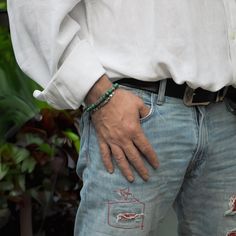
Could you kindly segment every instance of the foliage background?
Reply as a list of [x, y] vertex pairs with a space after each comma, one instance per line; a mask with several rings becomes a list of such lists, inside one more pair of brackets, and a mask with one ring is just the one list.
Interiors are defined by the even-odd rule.
[[[77, 121], [81, 111], [58, 111], [39, 101], [33, 98], [32, 93], [35, 89], [41, 89], [36, 83], [31, 80], [21, 71], [16, 62], [13, 51], [10, 38], [9, 30], [6, 26], [6, 12], [1, 9], [6, 9], [6, 1], [0, 0], [0, 235], [20, 235], [20, 231], [25, 227], [32, 227], [35, 235], [66, 236], [73, 235], [73, 226], [75, 215], [79, 202], [79, 194], [82, 183], [78, 178], [75, 171], [75, 167], [78, 156], [79, 148], [78, 123]], [[20, 218], [22, 209], [26, 208], [24, 200], [24, 196], [30, 196], [32, 203], [31, 207], [34, 213], [32, 216], [32, 226], [29, 218], [27, 221], [28, 225], [22, 225]]]
[[0, 0], [0, 10], [5, 10], [7, 7], [6, 1], [4, 0]]

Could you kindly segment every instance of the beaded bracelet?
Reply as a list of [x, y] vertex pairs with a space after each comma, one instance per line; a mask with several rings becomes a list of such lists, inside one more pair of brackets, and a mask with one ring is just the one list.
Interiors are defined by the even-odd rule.
[[108, 99], [105, 100], [94, 109], [91, 111], [94, 112], [98, 110], [102, 107], [109, 102], [110, 99], [114, 96], [115, 92], [114, 91], [111, 95], [110, 93], [110, 96], [106, 98]]
[[114, 85], [109, 89], [100, 97], [99, 98], [97, 101], [86, 108], [85, 111], [86, 112], [94, 111], [99, 109], [107, 103], [111, 98], [114, 95], [114, 91], [119, 87], [119, 84], [115, 83], [116, 84], [112, 84]]

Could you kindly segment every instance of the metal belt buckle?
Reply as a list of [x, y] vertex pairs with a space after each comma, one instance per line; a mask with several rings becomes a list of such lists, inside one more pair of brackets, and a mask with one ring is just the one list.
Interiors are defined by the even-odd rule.
[[[197, 105], [205, 106], [210, 104], [211, 102], [212, 101], [200, 102], [193, 102], [194, 97], [195, 93], [195, 89], [193, 89], [188, 86], [186, 86], [185, 92], [184, 94], [183, 101], [186, 106], [199, 106]], [[212, 102], [222, 102], [224, 100], [225, 96], [226, 95], [228, 90], [228, 86], [226, 86], [218, 91], [217, 94], [215, 101]]]
[[205, 106], [210, 104], [210, 101], [204, 102], [193, 102], [193, 100], [195, 93], [195, 89], [193, 89], [187, 85], [185, 91], [183, 99], [184, 104], [187, 106], [199, 106], [197, 105]]

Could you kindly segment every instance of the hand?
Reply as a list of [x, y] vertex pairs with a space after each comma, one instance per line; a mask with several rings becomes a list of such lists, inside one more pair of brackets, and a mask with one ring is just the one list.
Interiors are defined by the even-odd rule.
[[92, 121], [96, 130], [98, 139], [103, 162], [107, 170], [111, 173], [115, 170], [114, 169], [111, 156], [113, 156], [122, 173], [130, 182], [134, 181], [134, 176], [129, 164], [131, 164], [143, 179], [147, 181], [149, 177], [148, 171], [144, 164], [143, 158], [141, 156], [141, 152], [150, 164], [155, 168], [159, 166], [157, 156], [151, 145], [145, 136], [140, 124], [140, 117], [146, 116], [149, 112], [149, 108], [143, 103], [142, 99], [130, 92], [122, 89], [117, 89], [114, 96], [112, 98], [107, 104], [92, 114]]

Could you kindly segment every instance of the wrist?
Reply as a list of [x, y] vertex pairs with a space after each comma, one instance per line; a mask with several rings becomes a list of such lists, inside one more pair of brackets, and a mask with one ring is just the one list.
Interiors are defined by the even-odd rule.
[[86, 107], [85, 111], [88, 112], [94, 112], [98, 110], [102, 107], [108, 103], [113, 96], [115, 92], [115, 90], [120, 86], [116, 83], [114, 84], [113, 84], [111, 88], [110, 88], [101, 96], [99, 98], [96, 102]]
[[104, 94], [107, 90], [111, 88], [113, 84], [111, 82], [107, 76], [107, 75], [104, 74], [103, 76], [99, 78], [99, 79], [93, 86], [89, 91], [86, 96], [84, 102], [85, 100], [85, 104], [88, 105], [96, 102], [102, 94]]

